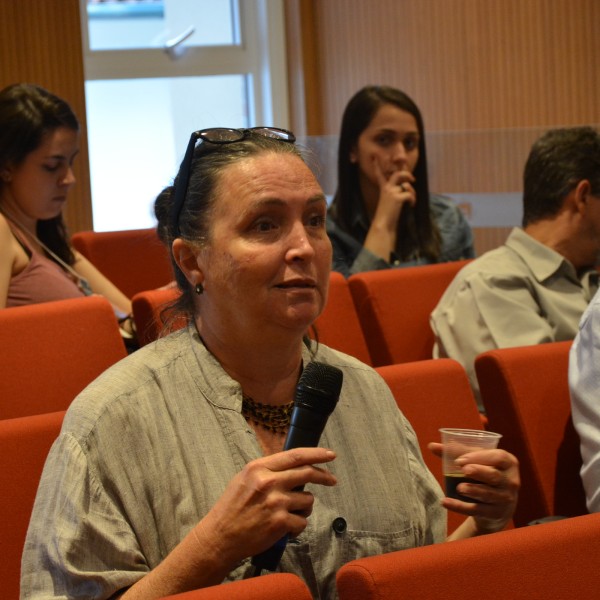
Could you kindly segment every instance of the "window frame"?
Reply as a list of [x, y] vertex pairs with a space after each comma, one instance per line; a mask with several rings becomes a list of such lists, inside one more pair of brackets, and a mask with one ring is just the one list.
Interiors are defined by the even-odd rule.
[[162, 48], [111, 50], [89, 50], [87, 0], [81, 0], [81, 25], [85, 81], [148, 78], [193, 77], [215, 75], [244, 74], [250, 77], [248, 114], [250, 126], [266, 125], [289, 128], [288, 81], [286, 55], [284, 0], [239, 0], [239, 15], [241, 44], [233, 46], [187, 46], [183, 55], [174, 60]]

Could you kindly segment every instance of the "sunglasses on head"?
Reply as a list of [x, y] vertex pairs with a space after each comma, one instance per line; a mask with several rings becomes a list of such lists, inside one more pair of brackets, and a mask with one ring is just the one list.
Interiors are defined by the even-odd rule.
[[295, 135], [288, 130], [272, 127], [263, 126], [243, 129], [223, 128], [212, 128], [196, 131], [192, 133], [183, 159], [180, 168], [177, 183], [175, 187], [172, 214], [172, 222], [174, 226], [176, 237], [180, 235], [179, 220], [188, 190], [193, 155], [198, 141], [207, 142], [214, 144], [227, 144], [242, 141], [250, 134], [258, 135], [287, 143], [294, 143], [296, 139]]

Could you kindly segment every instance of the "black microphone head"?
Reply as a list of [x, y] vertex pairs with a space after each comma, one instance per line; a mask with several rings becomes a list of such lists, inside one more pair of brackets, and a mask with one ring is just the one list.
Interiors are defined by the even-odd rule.
[[339, 368], [319, 362], [310, 362], [304, 370], [297, 385], [295, 399], [295, 405], [299, 404], [307, 406], [311, 410], [315, 410], [328, 415], [332, 412], [336, 405], [340, 394], [343, 381], [343, 373]]

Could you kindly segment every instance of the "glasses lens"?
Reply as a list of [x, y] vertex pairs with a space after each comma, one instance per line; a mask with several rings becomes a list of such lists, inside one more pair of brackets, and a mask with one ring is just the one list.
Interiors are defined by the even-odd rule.
[[282, 141], [290, 142], [292, 143], [296, 141], [295, 135], [291, 132], [287, 130], [278, 128], [268, 127], [256, 127], [249, 130], [260, 135]]
[[243, 140], [250, 131], [262, 136], [281, 141], [292, 143], [296, 141], [295, 135], [290, 131], [273, 127], [254, 127], [249, 129], [215, 128], [205, 129], [192, 133], [188, 147], [180, 168], [178, 181], [175, 188], [174, 201], [172, 208], [172, 220], [176, 232], [176, 236], [180, 236], [179, 219], [186, 197], [194, 151], [198, 139], [215, 144], [227, 144]]
[[198, 137], [205, 141], [212, 143], [230, 143], [242, 140], [244, 137], [244, 132], [238, 129], [224, 128], [213, 128], [209, 129], [203, 130], [198, 133]]

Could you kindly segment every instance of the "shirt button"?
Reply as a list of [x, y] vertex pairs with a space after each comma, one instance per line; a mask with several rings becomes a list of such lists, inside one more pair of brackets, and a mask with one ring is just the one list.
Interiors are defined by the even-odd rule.
[[332, 524], [332, 528], [336, 533], [340, 534], [345, 532], [347, 528], [347, 523], [345, 519], [341, 517], [337, 517], [333, 522]]

